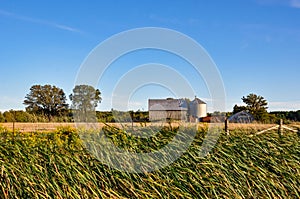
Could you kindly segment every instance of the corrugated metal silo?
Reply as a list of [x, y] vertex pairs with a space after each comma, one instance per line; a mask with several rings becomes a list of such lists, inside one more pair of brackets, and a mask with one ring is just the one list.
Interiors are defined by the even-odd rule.
[[206, 103], [199, 99], [200, 98], [195, 98], [191, 103], [191, 110], [192, 116], [197, 117], [195, 118], [200, 118], [208, 116], [207, 115], [207, 107]]

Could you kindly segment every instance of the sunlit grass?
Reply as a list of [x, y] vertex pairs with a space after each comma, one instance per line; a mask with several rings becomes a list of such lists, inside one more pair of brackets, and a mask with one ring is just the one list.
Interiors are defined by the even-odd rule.
[[[45, 132], [13, 133], [0, 126], [0, 192], [1, 198], [214, 198], [218, 197], [223, 198], [300, 198], [299, 186], [300, 182], [300, 137], [295, 133], [286, 133], [283, 137], [279, 137], [276, 131], [253, 137], [246, 136], [250, 133], [239, 130], [233, 132], [228, 136], [221, 134], [217, 144], [207, 157], [199, 157], [200, 148], [206, 133], [207, 128], [200, 128], [189, 150], [169, 166], [154, 172], [136, 173], [122, 172], [111, 168], [101, 163], [84, 148], [81, 140], [75, 129], [71, 127], [61, 127], [52, 132]], [[152, 138], [136, 138], [128, 132], [112, 128], [106, 128], [106, 135], [117, 145], [133, 152], [145, 152], [162, 148], [176, 133], [176, 129], [171, 130], [166, 127], [160, 131]]]

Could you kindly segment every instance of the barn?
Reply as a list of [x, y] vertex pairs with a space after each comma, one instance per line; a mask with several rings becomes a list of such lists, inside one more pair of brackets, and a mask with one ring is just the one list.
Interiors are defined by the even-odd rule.
[[149, 120], [151, 121], [155, 121], [171, 119], [178, 120], [187, 120], [187, 115], [188, 107], [186, 101], [182, 99], [178, 99], [169, 98], [165, 99], [150, 99], [148, 100]]
[[172, 119], [172, 120], [191, 121], [199, 121], [199, 119], [206, 116], [207, 115], [206, 108], [206, 103], [201, 100], [200, 99], [195, 97], [196, 98], [192, 101], [191, 101], [187, 99], [175, 99], [171, 98], [163, 99], [149, 99], [148, 101], [149, 119], [151, 121], [158, 121]]

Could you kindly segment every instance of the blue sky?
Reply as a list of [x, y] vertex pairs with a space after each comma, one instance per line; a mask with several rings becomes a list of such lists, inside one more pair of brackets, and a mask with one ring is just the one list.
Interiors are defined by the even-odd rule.
[[[216, 64], [222, 77], [226, 91], [226, 110], [231, 111], [234, 104], [242, 104], [241, 97], [253, 92], [268, 99], [270, 111], [281, 110], [300, 110], [299, 78], [300, 66], [300, 0], [252, 0], [204, 1], [200, 0], [170, 1], [163, 0], [125, 1], [92, 1], [85, 3], [78, 1], [10, 1], [0, 0], [0, 80], [0, 111], [12, 109], [25, 109], [22, 103], [30, 87], [35, 84], [52, 84], [64, 89], [68, 96], [71, 92], [80, 66], [91, 50], [95, 48], [98, 44], [111, 36], [120, 32], [135, 28], [148, 27], [161, 27], [175, 30], [187, 35], [195, 40], [204, 47]], [[98, 110], [110, 110], [110, 104], [113, 87], [118, 79], [127, 71], [143, 63], [155, 62], [172, 65], [187, 78], [191, 80], [197, 96], [209, 101], [210, 97], [203, 81], [196, 82], [196, 77], [191, 69], [186, 69], [184, 61], [167, 53], [152, 50], [134, 53], [120, 58], [108, 71], [98, 87], [102, 93], [103, 100]], [[166, 97], [172, 95], [169, 91], [158, 86], [150, 85], [141, 88], [132, 95], [129, 108], [147, 110], [147, 97]]]

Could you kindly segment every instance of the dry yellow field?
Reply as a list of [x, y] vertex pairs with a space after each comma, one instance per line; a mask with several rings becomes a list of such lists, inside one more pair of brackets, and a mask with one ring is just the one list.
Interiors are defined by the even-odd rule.
[[[15, 123], [15, 129], [22, 132], [40, 131], [45, 131], [54, 130], [58, 127], [63, 126], [70, 126], [75, 127], [75, 124], [73, 123]], [[13, 123], [1, 123], [0, 126], [6, 127], [7, 129], [12, 130], [13, 128]]]
[[[15, 123], [15, 130], [22, 132], [26, 132], [41, 131], [39, 132], [46, 131], [51, 131], [63, 126], [68, 126], [76, 128], [76, 127], [81, 126], [80, 124], [72, 123]], [[108, 125], [113, 126], [119, 127], [124, 126], [128, 127], [131, 126], [131, 123], [126, 123], [122, 124], [116, 123], [108, 123]], [[13, 128], [13, 123], [0, 123], [0, 126], [6, 127], [7, 129], [12, 130]], [[91, 125], [95, 126], [95, 125], [99, 128], [100, 128], [106, 125], [103, 123], [93, 123], [89, 125]], [[141, 124], [139, 123], [133, 123], [134, 126], [141, 126]], [[85, 126], [88, 124], [83, 124], [81, 125]]]
[[[59, 127], [64, 126], [70, 126], [75, 128], [77, 124], [73, 123], [15, 123], [15, 129], [18, 131], [22, 132], [43, 131], [50, 131], [54, 130]], [[255, 123], [251, 124], [242, 124], [230, 123], [228, 126], [229, 130], [240, 129], [247, 129], [259, 131], [277, 125], [275, 124], [259, 124]], [[108, 125], [110, 125], [118, 127], [131, 127], [132, 123], [108, 123]], [[137, 127], [141, 127], [141, 125], [145, 126], [145, 125], [149, 126], [153, 125], [157, 126], [158, 125], [163, 125], [162, 123], [133, 123], [133, 126]], [[12, 130], [13, 128], [13, 123], [0, 123], [0, 126], [6, 127], [8, 129]], [[180, 125], [188, 126], [191, 123], [172, 123], [173, 128], [174, 127]], [[289, 126], [297, 128], [300, 128], [300, 123], [290, 124]], [[200, 127], [207, 126], [209, 125], [206, 123], [198, 123], [199, 128]], [[104, 126], [106, 124], [101, 123], [97, 123], [96, 125], [100, 128]], [[224, 124], [220, 124], [212, 123], [211, 126], [218, 125], [216, 126], [221, 126]], [[164, 124], [164, 125], [168, 125], [169, 124]]]

